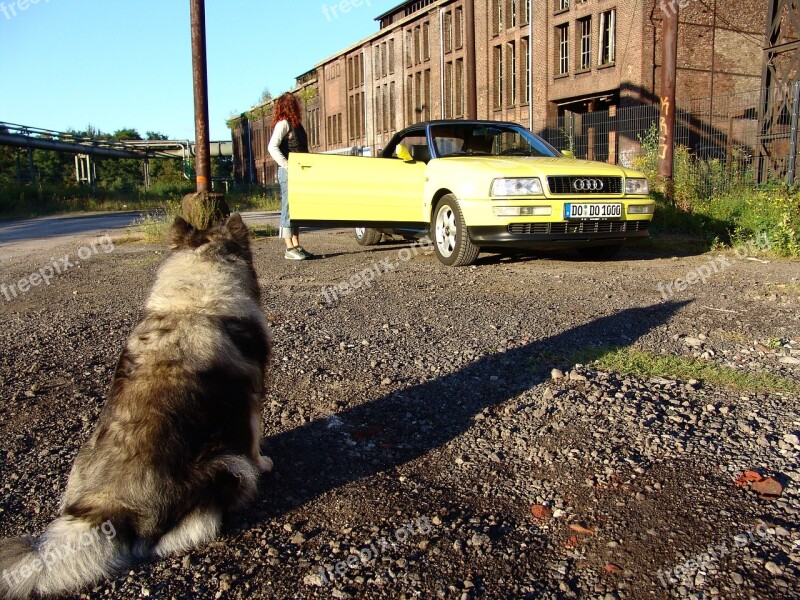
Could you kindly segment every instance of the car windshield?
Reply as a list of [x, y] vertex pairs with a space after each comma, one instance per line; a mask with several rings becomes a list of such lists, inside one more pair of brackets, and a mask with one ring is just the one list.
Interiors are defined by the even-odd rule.
[[430, 129], [437, 156], [441, 158], [456, 156], [513, 156], [556, 157], [560, 155], [556, 149], [521, 126], [502, 124], [491, 124], [461, 123], [453, 124], [432, 125]]

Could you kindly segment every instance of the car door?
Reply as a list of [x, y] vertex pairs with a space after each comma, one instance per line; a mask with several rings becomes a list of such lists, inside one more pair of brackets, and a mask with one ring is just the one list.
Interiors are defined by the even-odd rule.
[[[292, 221], [301, 224], [327, 222], [359, 225], [405, 223], [420, 223], [425, 221], [423, 206], [423, 193], [426, 163], [423, 159], [424, 149], [417, 147], [419, 160], [406, 162], [398, 158], [373, 158], [337, 155], [309, 154], [289, 154], [289, 210]], [[412, 145], [420, 146], [425, 140], [424, 135], [418, 136], [406, 142], [420, 142]]]

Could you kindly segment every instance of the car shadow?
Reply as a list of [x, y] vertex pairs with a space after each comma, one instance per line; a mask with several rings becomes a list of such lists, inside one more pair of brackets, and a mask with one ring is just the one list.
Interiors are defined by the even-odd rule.
[[539, 362], [542, 356], [564, 356], [586, 346], [627, 347], [652, 329], [665, 323], [688, 302], [670, 302], [618, 311], [560, 333], [499, 353], [487, 355], [449, 374], [380, 395], [376, 388], [376, 399], [332, 415], [266, 438], [263, 447], [275, 461], [277, 475], [265, 488], [258, 506], [250, 516], [262, 520], [271, 519], [340, 487], [402, 466], [444, 446], [471, 427], [475, 416], [486, 408], [498, 405], [548, 380], [550, 368], [542, 370]]

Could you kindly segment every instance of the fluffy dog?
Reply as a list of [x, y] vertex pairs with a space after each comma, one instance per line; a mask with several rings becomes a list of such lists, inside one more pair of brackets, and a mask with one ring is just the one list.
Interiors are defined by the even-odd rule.
[[261, 413], [265, 373], [271, 349], [267, 323], [260, 308], [258, 283], [252, 261], [248, 230], [237, 213], [223, 224], [198, 231], [178, 216], [170, 232], [171, 253], [160, 268], [141, 320], [128, 339], [117, 366], [108, 399], [92, 435], [79, 452], [68, 481], [60, 515], [40, 537], [0, 540], [0, 597], [14, 598], [70, 592], [109, 576], [136, 559], [183, 552], [217, 537], [224, 512], [241, 507], [256, 496], [259, 473], [272, 470], [272, 460], [260, 455]]

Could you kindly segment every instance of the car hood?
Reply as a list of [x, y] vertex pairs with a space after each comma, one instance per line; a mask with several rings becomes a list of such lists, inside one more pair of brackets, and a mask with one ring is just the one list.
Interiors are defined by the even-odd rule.
[[520, 156], [500, 157], [474, 156], [470, 157], [449, 157], [436, 160], [445, 163], [462, 166], [466, 169], [482, 169], [497, 174], [506, 175], [514, 177], [560, 175], [627, 176], [643, 176], [636, 172], [619, 166], [593, 161], [560, 157], [524, 157]]

